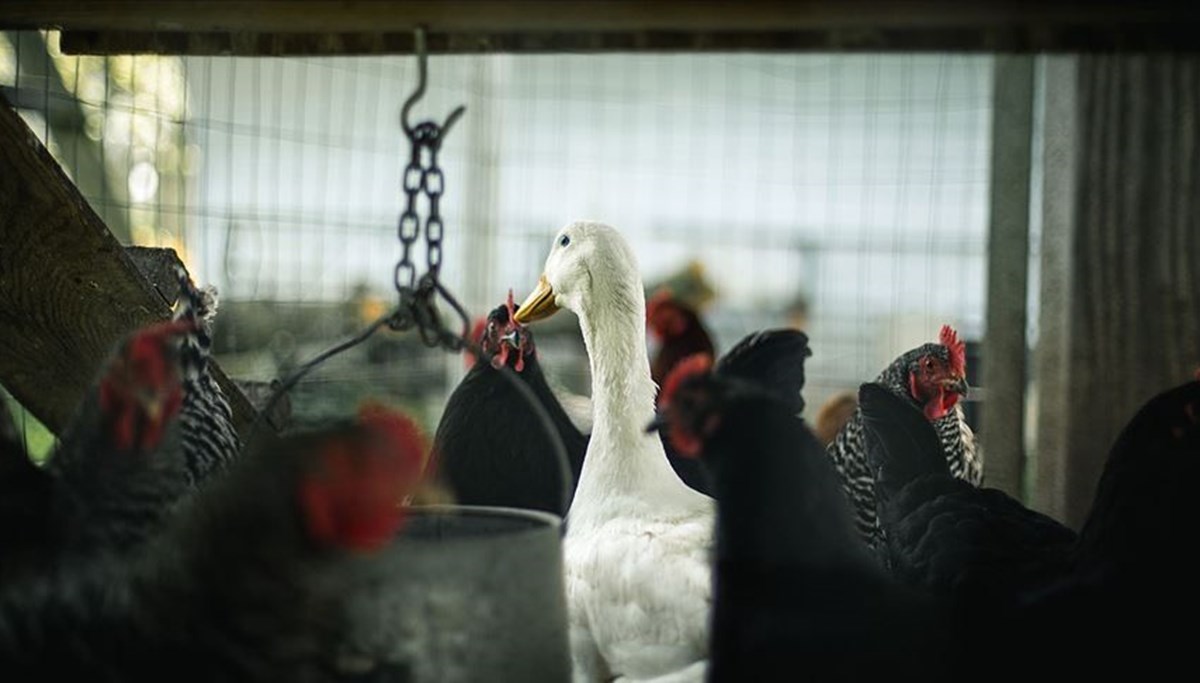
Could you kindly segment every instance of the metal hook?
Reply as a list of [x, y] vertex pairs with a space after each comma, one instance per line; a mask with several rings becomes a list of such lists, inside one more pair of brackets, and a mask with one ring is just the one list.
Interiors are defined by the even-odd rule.
[[[403, 130], [410, 139], [414, 136], [415, 127], [409, 123], [409, 115], [412, 108], [425, 94], [427, 83], [427, 48], [425, 27], [419, 24], [414, 30], [414, 51], [418, 60], [418, 83], [416, 88], [404, 103], [401, 112], [401, 122]], [[439, 140], [462, 115], [465, 111], [465, 106], [460, 106], [452, 111], [440, 128], [438, 135]]]

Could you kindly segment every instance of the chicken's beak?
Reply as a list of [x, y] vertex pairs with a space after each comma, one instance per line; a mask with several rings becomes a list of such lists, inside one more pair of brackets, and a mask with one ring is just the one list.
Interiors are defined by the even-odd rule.
[[550, 317], [559, 310], [559, 306], [555, 303], [555, 294], [544, 273], [539, 279], [537, 287], [520, 305], [513, 318], [520, 325]]
[[143, 411], [152, 423], [158, 423], [163, 413], [163, 407], [161, 402], [157, 400], [146, 399], [141, 402]]
[[954, 376], [949, 378], [944, 382], [943, 386], [947, 389], [956, 393], [964, 397], [968, 394], [969, 386], [964, 376]]

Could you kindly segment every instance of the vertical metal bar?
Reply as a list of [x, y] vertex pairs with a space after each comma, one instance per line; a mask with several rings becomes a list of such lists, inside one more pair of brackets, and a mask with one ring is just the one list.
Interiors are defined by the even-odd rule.
[[1028, 55], [997, 55], [994, 61], [991, 193], [988, 250], [986, 334], [983, 341], [983, 387], [987, 394], [983, 404], [980, 442], [985, 451], [984, 470], [987, 484], [1020, 498], [1023, 492], [1027, 305], [1031, 158], [1033, 123], [1033, 57]]

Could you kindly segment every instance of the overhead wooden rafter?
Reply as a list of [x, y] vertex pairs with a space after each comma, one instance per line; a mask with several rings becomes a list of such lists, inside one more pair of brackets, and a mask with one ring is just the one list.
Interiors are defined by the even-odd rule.
[[0, 28], [63, 28], [63, 50], [78, 53], [156, 53], [265, 55], [411, 53], [412, 29], [426, 24], [431, 53], [616, 51], [837, 50], [1062, 51], [1114, 50], [1195, 51], [1200, 12], [1192, 3], [1099, 0], [1089, 1], [836, 0], [799, 2], [691, 0], [362, 0], [357, 2], [322, 0], [183, 1], [93, 0], [85, 3], [50, 0], [0, 0]]

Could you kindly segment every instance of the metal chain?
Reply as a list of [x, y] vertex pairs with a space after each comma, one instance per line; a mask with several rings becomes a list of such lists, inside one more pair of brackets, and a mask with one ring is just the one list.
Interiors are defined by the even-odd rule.
[[421, 177], [422, 173], [419, 163], [420, 147], [413, 146], [409, 163], [404, 172], [403, 181], [403, 189], [406, 195], [406, 206], [400, 217], [398, 227], [398, 236], [401, 246], [401, 257], [395, 268], [394, 283], [397, 293], [402, 293], [406, 288], [410, 290], [415, 286], [416, 269], [411, 260], [411, 249], [419, 235], [419, 219], [416, 208], [417, 198], [421, 188]]
[[409, 160], [402, 179], [402, 188], [406, 196], [405, 207], [400, 216], [398, 227], [398, 236], [401, 246], [401, 257], [396, 266], [394, 282], [398, 294], [403, 294], [405, 289], [414, 290], [416, 283], [416, 268], [412, 261], [412, 248], [419, 236], [421, 224], [417, 206], [420, 196], [425, 195], [430, 210], [425, 222], [427, 277], [439, 278], [442, 256], [443, 223], [440, 213], [440, 199], [444, 191], [444, 176], [438, 164], [438, 156], [444, 128], [431, 121], [426, 121], [417, 125], [408, 135], [411, 147]]
[[[394, 283], [399, 299], [397, 310], [389, 319], [388, 326], [396, 330], [406, 330], [415, 326], [427, 346], [441, 346], [456, 351], [461, 350], [463, 334], [452, 332], [443, 325], [435, 304], [439, 298], [453, 309], [459, 318], [464, 331], [469, 329], [469, 318], [463, 308], [440, 282], [443, 251], [444, 224], [440, 211], [440, 201], [445, 189], [444, 175], [437, 160], [441, 145], [449, 129], [464, 112], [465, 107], [457, 107], [442, 124], [427, 120], [410, 126], [408, 116], [411, 108], [424, 94], [427, 78], [427, 61], [423, 29], [418, 29], [415, 35], [415, 45], [418, 58], [418, 86], [402, 108], [401, 123], [410, 146], [409, 157], [402, 180], [402, 189], [405, 195], [405, 207], [400, 216], [397, 231], [402, 253], [394, 272]], [[425, 236], [426, 256], [426, 272], [418, 279], [412, 253], [423, 227]], [[426, 199], [428, 214], [422, 224], [418, 205], [422, 196]]]

